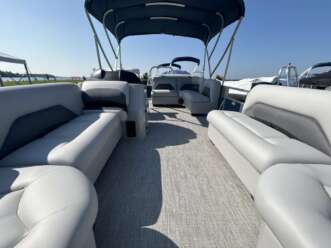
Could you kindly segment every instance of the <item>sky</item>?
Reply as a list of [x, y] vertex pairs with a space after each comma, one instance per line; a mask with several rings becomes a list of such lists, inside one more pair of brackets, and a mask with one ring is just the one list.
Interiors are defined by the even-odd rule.
[[[330, 30], [331, 18], [331, 0], [246, 0], [246, 15], [236, 39], [229, 73], [229, 77], [238, 79], [248, 77], [271, 76], [277, 74], [280, 67], [290, 62], [296, 65], [300, 73], [313, 64], [320, 62], [331, 61], [331, 34]], [[34, 73], [50, 73], [59, 76], [76, 76], [89, 75], [97, 66], [97, 62], [93, 37], [84, 12], [84, 0], [58, 0], [54, 1], [36, 0], [1, 0], [0, 29], [0, 52], [4, 52], [27, 60], [30, 70]], [[127, 37], [122, 43], [123, 65], [125, 69], [138, 68], [143, 72], [148, 71], [151, 66], [169, 61], [178, 56], [190, 56], [203, 57], [203, 45], [201, 41], [189, 38], [159, 35]], [[234, 26], [232, 25], [225, 31], [221, 46], [217, 49], [213, 63], [219, 58], [224, 47]], [[114, 59], [108, 46], [100, 24], [95, 22], [106, 50], [113, 63]], [[21, 66], [0, 63], [0, 70], [9, 70], [23, 72]], [[217, 73], [223, 74], [222, 66]]]

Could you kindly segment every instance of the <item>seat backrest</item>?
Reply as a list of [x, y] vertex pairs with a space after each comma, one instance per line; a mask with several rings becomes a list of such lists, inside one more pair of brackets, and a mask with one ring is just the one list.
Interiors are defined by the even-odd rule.
[[68, 121], [74, 118], [81, 113], [83, 107], [80, 88], [76, 85], [72, 84], [58, 84], [49, 84], [26, 86], [5, 87], [0, 89], [0, 158], [2, 158], [18, 148], [42, 136]]
[[142, 82], [138, 76], [134, 73], [129, 71], [123, 70], [119, 70], [115, 71], [106, 71], [105, 76], [104, 74], [103, 80], [110, 81], [123, 81], [132, 84], [142, 84]]
[[169, 77], [165, 77], [161, 76], [159, 77], [157, 77], [153, 78], [153, 86], [152, 84], [153, 89], [164, 89], [173, 90], [177, 90], [177, 82], [176, 78]]
[[213, 104], [216, 109], [219, 100], [220, 92], [220, 84], [217, 80], [211, 79], [205, 79], [200, 85], [200, 87], [199, 92], [203, 95], [209, 98], [211, 103], [213, 103]]
[[118, 107], [122, 108], [126, 111], [129, 104], [129, 85], [127, 82], [119, 81], [84, 81], [81, 86], [84, 105], [86, 109], [96, 109], [104, 107]]
[[180, 91], [189, 90], [195, 91], [199, 91], [201, 82], [198, 79], [200, 78], [190, 77], [182, 77], [177, 79], [178, 81], [178, 88]]
[[284, 86], [271, 86], [261, 85], [254, 88], [248, 95], [243, 108], [243, 113], [268, 125], [280, 131], [289, 136], [305, 143], [331, 156], [331, 112], [327, 109], [331, 104], [331, 91], [311, 89], [283, 87]]

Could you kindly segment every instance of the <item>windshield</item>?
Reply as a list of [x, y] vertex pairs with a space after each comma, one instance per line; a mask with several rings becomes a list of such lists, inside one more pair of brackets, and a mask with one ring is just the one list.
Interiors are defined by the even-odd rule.
[[279, 73], [279, 80], [278, 78], [279, 84], [280, 84], [284, 86], [295, 87], [299, 86], [298, 85], [298, 76], [296, 68], [293, 66], [285, 66], [287, 67], [282, 67]]
[[312, 69], [310, 73], [310, 76], [313, 77], [327, 75], [331, 76], [331, 66], [328, 65], [328, 66], [317, 67]]

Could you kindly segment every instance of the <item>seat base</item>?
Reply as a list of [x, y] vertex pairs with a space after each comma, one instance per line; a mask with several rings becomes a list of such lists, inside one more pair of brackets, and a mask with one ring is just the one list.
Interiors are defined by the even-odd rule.
[[185, 91], [180, 92], [181, 97], [182, 96], [185, 107], [189, 109], [192, 115], [205, 115], [213, 109], [213, 104], [211, 103], [209, 98], [196, 91], [185, 90]]
[[152, 96], [152, 104], [155, 106], [159, 105], [161, 106], [178, 105], [179, 105], [179, 98], [177, 97], [166, 97]]
[[257, 248], [266, 248], [264, 247], [273, 248], [284, 248], [280, 243], [279, 241], [272, 232], [268, 226], [264, 223], [262, 223], [260, 229], [260, 231], [258, 239]]
[[257, 183], [259, 175], [260, 175], [254, 168], [247, 159], [245, 159], [231, 143], [210, 123], [208, 130], [208, 136], [210, 140], [221, 153], [225, 159], [248, 190], [252, 196], [254, 194]]

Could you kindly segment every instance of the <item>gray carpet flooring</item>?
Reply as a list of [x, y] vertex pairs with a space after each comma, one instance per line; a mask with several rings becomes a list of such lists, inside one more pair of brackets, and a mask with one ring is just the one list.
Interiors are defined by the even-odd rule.
[[99, 248], [113, 247], [117, 248], [126, 247], [149, 248], [168, 248], [185, 247], [189, 248], [220, 247], [243, 247], [248, 248], [255, 247], [258, 233], [259, 219], [249, 195], [239, 180], [207, 137], [207, 123], [205, 117], [191, 117], [184, 108], [152, 108], [150, 115], [150, 124], [148, 136], [145, 141], [129, 140], [123, 140], [115, 150], [103, 171], [96, 185], [99, 198], [99, 213], [96, 224], [96, 241]]

